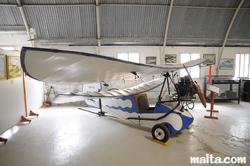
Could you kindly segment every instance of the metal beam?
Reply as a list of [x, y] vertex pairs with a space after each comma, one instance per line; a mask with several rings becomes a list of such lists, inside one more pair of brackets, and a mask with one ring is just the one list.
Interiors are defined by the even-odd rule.
[[0, 4], [0, 7], [16, 7], [18, 5], [12, 4]]
[[[26, 17], [24, 13], [24, 11], [20, 0], [17, 0], [19, 11], [20, 9], [21, 15], [25, 26], [26, 32], [27, 30], [28, 39], [31, 43], [32, 47], [33, 46], [33, 42], [29, 40], [31, 40], [31, 37], [30, 32]], [[27, 97], [26, 92], [26, 85], [25, 78], [25, 74], [23, 71], [22, 78], [23, 83], [24, 99], [24, 104], [26, 117], [28, 114], [27, 100], [26, 95]]]
[[[57, 7], [64, 6], [96, 6], [96, 4], [86, 4], [82, 3], [74, 4], [69, 3], [67, 4], [26, 4], [21, 6], [26, 7], [52, 7], [59, 6]], [[181, 8], [193, 8], [210, 9], [214, 9], [223, 10], [221, 9], [233, 10], [238, 9], [234, 7], [218, 6], [200, 6], [182, 5], [175, 5], [172, 7]], [[148, 7], [165, 7], [170, 5], [158, 4], [125, 4], [127, 3], [121, 4], [114, 4], [116, 3], [111, 4], [107, 4], [103, 3], [104, 4], [98, 4], [101, 6], [131, 6], [135, 7], [139, 6], [139, 7], [143, 6]], [[4, 4], [0, 3], [0, 6], [17, 6], [14, 4]], [[244, 8], [240, 8], [246, 10], [250, 10], [249, 6]]]
[[20, 9], [21, 14], [25, 27], [26, 30], [28, 35], [28, 40], [31, 41], [31, 45], [33, 46], [33, 42], [31, 40], [30, 30], [29, 27], [25, 14], [20, 0], [17, 0], [19, 11]]
[[[225, 45], [227, 41], [227, 39], [233, 24], [236, 17], [244, 1], [245, 0], [241, 0], [232, 18], [227, 30], [225, 37], [223, 41], [223, 46], [222, 44], [221, 50], [220, 52], [218, 61], [220, 61], [221, 58], [224, 50]], [[219, 63], [217, 63], [216, 70], [216, 75], [220, 74], [219, 73], [219, 70], [218, 69]]]
[[97, 32], [98, 47], [98, 54], [100, 54], [101, 41], [100, 30], [100, 19], [99, 15], [100, 17], [99, 12], [99, 8], [100, 6], [98, 0], [96, 0], [96, 18]]
[[[162, 55], [161, 59], [162, 59], [164, 58], [165, 52], [166, 43], [168, 31], [170, 20], [172, 11], [173, 5], [174, 0], [171, 0], [170, 6], [168, 14], [166, 26], [165, 31], [164, 39], [163, 48]], [[163, 62], [162, 60], [160, 61]]]
[[27, 30], [26, 32], [25, 26], [0, 26], [0, 34], [12, 34], [23, 35], [27, 35]]
[[[94, 40], [97, 38], [93, 37], [83, 37], [79, 38], [39, 38], [31, 39], [31, 41], [48, 40], [66, 41], [77, 40]], [[136, 39], [143, 40], [161, 40], [164, 38], [162, 37], [102, 37], [102, 39], [127, 39], [132, 40]], [[195, 41], [199, 40], [210, 41], [221, 41], [224, 39], [222, 38], [177, 38], [169, 37], [168, 40], [182, 40]], [[240, 39], [230, 38], [226, 40], [229, 41], [237, 41], [250, 42], [250, 39]]]

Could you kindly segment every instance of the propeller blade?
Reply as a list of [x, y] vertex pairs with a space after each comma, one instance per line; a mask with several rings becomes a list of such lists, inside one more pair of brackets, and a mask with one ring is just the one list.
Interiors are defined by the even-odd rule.
[[202, 93], [200, 88], [192, 78], [185, 65], [183, 63], [183, 66], [185, 69], [190, 79], [193, 83], [193, 84], [195, 87], [197, 91], [197, 93], [201, 102], [206, 109], [206, 100], [203, 94], [204, 93]]

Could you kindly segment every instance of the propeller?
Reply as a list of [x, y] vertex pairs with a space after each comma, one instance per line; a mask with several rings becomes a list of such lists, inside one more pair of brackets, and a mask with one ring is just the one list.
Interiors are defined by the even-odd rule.
[[197, 93], [201, 102], [206, 109], [206, 101], [204, 96], [203, 93], [202, 93], [200, 88], [197, 84], [192, 78], [185, 65], [183, 63], [183, 66], [185, 69], [190, 79], [193, 83], [193, 84], [195, 87], [197, 91]]

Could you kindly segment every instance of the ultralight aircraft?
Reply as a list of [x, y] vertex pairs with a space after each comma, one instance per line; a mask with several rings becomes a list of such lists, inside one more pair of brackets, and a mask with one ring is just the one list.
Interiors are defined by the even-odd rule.
[[[202, 64], [206, 59], [198, 59], [182, 64], [168, 64], [161, 66], [137, 63], [125, 61], [110, 57], [94, 54], [80, 52], [41, 48], [23, 47], [20, 56], [22, 69], [26, 75], [37, 80], [48, 83], [65, 85], [72, 84], [80, 84], [86, 87], [84, 92], [60, 94], [56, 95], [53, 101], [55, 103], [59, 103], [79, 101], [85, 101], [90, 106], [97, 107], [100, 111], [96, 113], [100, 116], [111, 115], [111, 117], [120, 119], [143, 125], [148, 125], [152, 127], [151, 131], [153, 139], [163, 142], [168, 141], [169, 137], [189, 127], [192, 123], [194, 119], [190, 112], [180, 102], [180, 98], [174, 102], [174, 105], [168, 104], [174, 100], [163, 100], [164, 86], [169, 90], [169, 82], [172, 82], [177, 93], [180, 94], [178, 83], [174, 83], [171, 74], [175, 71]], [[107, 90], [104, 87], [109, 85], [105, 82], [123, 80], [121, 81], [132, 80], [130, 79], [139, 80], [142, 82], [130, 88]], [[206, 108], [206, 103], [203, 95], [195, 81], [189, 76], [189, 84], [183, 84], [182, 87], [194, 88], [202, 103]], [[156, 103], [154, 107], [150, 107], [146, 91], [147, 92], [156, 88], [160, 86], [160, 92]], [[97, 84], [97, 88], [95, 88], [94, 84]], [[82, 110], [88, 111], [87, 108]]]

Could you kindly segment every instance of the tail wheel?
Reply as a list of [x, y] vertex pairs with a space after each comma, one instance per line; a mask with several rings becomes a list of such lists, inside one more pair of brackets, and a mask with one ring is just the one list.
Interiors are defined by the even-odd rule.
[[167, 142], [170, 136], [170, 133], [168, 128], [163, 124], [158, 124], [154, 125], [151, 132], [152, 132], [152, 137], [156, 140], [163, 142]]

